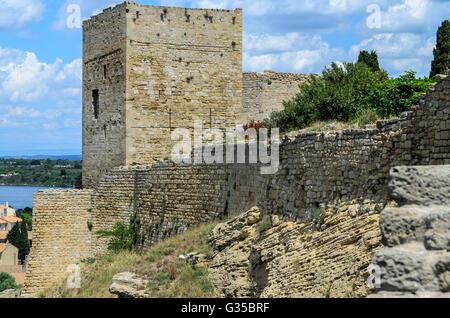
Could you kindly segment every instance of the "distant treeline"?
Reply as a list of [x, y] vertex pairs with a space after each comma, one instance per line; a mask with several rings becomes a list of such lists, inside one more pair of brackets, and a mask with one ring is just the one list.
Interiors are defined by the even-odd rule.
[[24, 185], [35, 186], [58, 187], [73, 187], [75, 184], [81, 173], [82, 166], [81, 161], [63, 160], [55, 160], [45, 159], [47, 160], [35, 159], [30, 160], [24, 159], [0, 159], [0, 185]]

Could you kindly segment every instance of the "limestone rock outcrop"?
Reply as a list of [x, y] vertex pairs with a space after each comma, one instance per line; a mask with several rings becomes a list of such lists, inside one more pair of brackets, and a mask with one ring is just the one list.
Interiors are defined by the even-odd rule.
[[137, 276], [135, 273], [125, 272], [114, 275], [112, 283], [109, 289], [110, 293], [117, 295], [121, 298], [148, 298], [150, 295], [146, 292], [146, 288], [148, 281]]
[[345, 205], [338, 210], [324, 212], [323, 223], [318, 231], [316, 223], [306, 225], [288, 221], [280, 221], [277, 215], [262, 217], [258, 208], [255, 207], [231, 221], [218, 225], [211, 233], [208, 240], [214, 249], [208, 267], [209, 278], [223, 297], [364, 297], [370, 292], [364, 283], [369, 275], [367, 268], [374, 253], [382, 248], [380, 231], [378, 225], [378, 215], [366, 213], [351, 217], [348, 210], [353, 206]]
[[409, 167], [399, 167], [391, 169], [391, 179], [389, 185], [393, 196], [401, 206], [397, 208], [387, 208], [380, 214], [380, 227], [382, 234], [382, 241], [386, 247], [374, 256], [372, 263], [378, 270], [380, 291], [370, 297], [450, 297], [450, 166]]

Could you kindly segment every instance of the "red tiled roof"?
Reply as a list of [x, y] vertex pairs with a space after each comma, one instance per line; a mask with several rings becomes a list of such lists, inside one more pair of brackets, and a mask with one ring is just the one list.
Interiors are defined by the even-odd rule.
[[0, 240], [3, 240], [7, 238], [8, 231], [0, 231]]
[[2, 217], [1, 219], [9, 223], [23, 222], [22, 221], [22, 219], [15, 216], [4, 216], [6, 217]]

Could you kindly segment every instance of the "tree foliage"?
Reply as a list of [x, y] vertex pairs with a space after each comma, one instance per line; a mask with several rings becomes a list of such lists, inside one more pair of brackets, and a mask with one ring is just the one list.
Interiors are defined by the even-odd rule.
[[450, 21], [445, 19], [442, 23], [437, 32], [436, 47], [433, 52], [434, 56], [434, 60], [432, 61], [431, 68], [430, 77], [433, 77], [438, 74], [447, 74], [450, 67]]
[[364, 50], [359, 52], [358, 63], [363, 63], [370, 67], [371, 70], [375, 72], [380, 71], [379, 63], [378, 58], [377, 52], [373, 50], [369, 53], [368, 51]]
[[0, 184], [5, 185], [30, 185], [37, 186], [60, 187], [73, 187], [77, 178], [81, 172], [81, 161], [61, 160], [63, 159], [53, 160], [45, 160], [35, 159], [31, 160], [27, 159], [0, 159]]
[[17, 247], [16, 245], [16, 241], [17, 241], [20, 234], [20, 227], [18, 221], [8, 233], [7, 236], [7, 241], [11, 244]]
[[386, 118], [390, 116], [397, 116], [403, 112], [408, 111], [411, 106], [418, 104], [420, 94], [426, 92], [429, 84], [434, 82], [430, 79], [426, 78], [417, 80], [415, 71], [410, 70], [397, 78], [391, 79], [374, 85], [369, 91], [367, 97], [367, 106], [376, 111], [381, 118]]
[[7, 236], [8, 242], [18, 248], [19, 252], [19, 260], [23, 263], [26, 257], [30, 251], [30, 245], [28, 237], [28, 228], [26, 222], [21, 222], [20, 224], [16, 223], [14, 227], [10, 230]]
[[337, 120], [345, 122], [353, 120], [364, 111], [367, 94], [374, 85], [385, 81], [388, 77], [386, 71], [372, 71], [370, 67], [363, 63], [345, 63], [341, 66], [333, 62], [330, 67], [326, 67], [322, 73], [322, 77], [313, 77], [310, 82], [300, 85], [300, 92], [291, 100], [284, 103], [284, 110], [272, 113], [270, 117], [265, 122], [272, 127], [278, 127], [282, 131], [287, 131], [304, 128], [316, 121], [321, 120]]
[[20, 231], [17, 237], [15, 246], [19, 249], [19, 258], [22, 263], [24, 262], [27, 255], [29, 254], [30, 250], [30, 245], [28, 237], [28, 231], [27, 226], [25, 222], [20, 223]]
[[108, 250], [115, 252], [123, 250], [131, 250], [134, 248], [136, 239], [136, 227], [140, 220], [138, 219], [131, 218], [128, 226], [122, 222], [117, 222], [111, 231], [100, 230], [95, 233], [100, 237], [111, 237], [111, 238], [108, 244]]
[[0, 273], [0, 292], [11, 289], [17, 289], [18, 287], [16, 284], [15, 279], [14, 277], [7, 273], [2, 273], [4, 272]]

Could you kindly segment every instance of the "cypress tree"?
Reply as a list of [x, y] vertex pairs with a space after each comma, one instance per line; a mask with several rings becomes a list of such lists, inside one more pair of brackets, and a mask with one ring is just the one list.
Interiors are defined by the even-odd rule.
[[371, 71], [380, 71], [377, 52], [373, 50], [369, 53], [368, 51], [364, 50], [360, 52], [358, 58], [358, 63], [363, 63], [370, 67]]
[[27, 255], [29, 254], [30, 250], [30, 246], [28, 238], [28, 233], [27, 226], [25, 222], [22, 222], [20, 228], [20, 229], [17, 240], [15, 245], [19, 250], [19, 258], [21, 261], [23, 263]]
[[443, 24], [438, 28], [437, 32], [436, 47], [433, 52], [434, 58], [432, 62], [431, 67], [430, 78], [438, 74], [447, 74], [448, 70], [450, 67], [450, 20], [446, 20], [441, 23]]
[[8, 232], [7, 237], [7, 241], [11, 244], [15, 246], [16, 246], [16, 242], [18, 238], [18, 235], [20, 231], [20, 227], [18, 223], [19, 222], [16, 222], [13, 228]]

